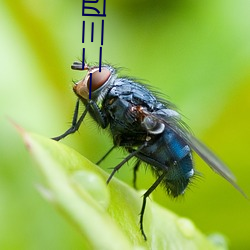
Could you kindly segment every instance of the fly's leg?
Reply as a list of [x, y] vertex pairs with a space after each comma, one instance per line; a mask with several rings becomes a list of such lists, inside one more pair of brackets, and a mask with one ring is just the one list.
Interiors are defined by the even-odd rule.
[[64, 133], [62, 135], [52, 138], [54, 140], [58, 141], [75, 132], [78, 130], [82, 122], [88, 111], [88, 105], [87, 107], [82, 114], [78, 121], [77, 122], [78, 117], [79, 107], [79, 98], [76, 103], [71, 127]]
[[96, 165], [98, 165], [111, 153], [116, 146], [115, 145], [101, 158], [97, 163], [96, 161]]
[[92, 112], [90, 113], [96, 115], [94, 116], [96, 120], [101, 126], [103, 128], [105, 128], [107, 125], [106, 118], [99, 108], [97, 104], [92, 100], [90, 100], [86, 106], [86, 108], [78, 120], [79, 106], [80, 102], [79, 98], [76, 103], [71, 127], [64, 133], [61, 135], [57, 137], [51, 138], [54, 140], [58, 141], [64, 138], [70, 134], [75, 133], [79, 128], [87, 113], [88, 112]]
[[147, 197], [151, 194], [162, 181], [165, 176], [167, 172], [163, 172], [163, 174], [161, 174], [149, 189], [144, 193], [143, 198], [142, 206], [140, 214], [140, 229], [142, 234], [144, 238], [144, 240], [147, 240], [146, 234], [145, 234], [143, 226], [143, 219], [146, 206], [146, 201]]
[[137, 189], [136, 186], [137, 172], [140, 166], [141, 162], [140, 160], [137, 160], [135, 165], [133, 169], [133, 186], [136, 190]]
[[89, 100], [88, 104], [89, 108], [88, 110], [89, 112], [96, 121], [103, 129], [107, 127], [108, 124], [107, 119], [105, 115], [100, 109], [96, 102], [92, 101], [94, 100]]
[[127, 162], [139, 152], [146, 146], [147, 146], [147, 143], [144, 143], [144, 144], [140, 146], [137, 150], [135, 150], [128, 155], [124, 160], [115, 167], [114, 168], [107, 181], [107, 185], [108, 184], [116, 172]]

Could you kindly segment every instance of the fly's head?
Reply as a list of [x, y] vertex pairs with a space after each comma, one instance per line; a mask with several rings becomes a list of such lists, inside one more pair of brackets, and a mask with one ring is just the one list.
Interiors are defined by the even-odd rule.
[[[86, 76], [81, 80], [76, 83], [73, 88], [74, 91], [77, 96], [85, 101], [89, 100], [90, 96], [92, 100], [98, 101], [100, 97], [102, 99], [105, 95], [105, 90], [109, 85], [113, 83], [113, 82], [116, 77], [116, 73], [114, 68], [108, 65], [103, 65], [101, 68], [101, 72], [99, 72], [99, 66], [90, 66], [86, 64], [84, 64], [84, 68], [82, 62], [74, 62], [71, 67], [72, 69], [77, 70], [86, 70], [87, 72]], [[91, 96], [89, 93], [91, 90]]]

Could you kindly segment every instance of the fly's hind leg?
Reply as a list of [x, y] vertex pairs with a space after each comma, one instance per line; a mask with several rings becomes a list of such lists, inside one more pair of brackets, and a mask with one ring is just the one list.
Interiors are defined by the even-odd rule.
[[148, 197], [156, 188], [162, 181], [166, 174], [166, 172], [163, 172], [157, 179], [149, 189], [144, 193], [143, 198], [142, 206], [140, 214], [140, 229], [142, 234], [144, 238], [144, 240], [147, 240], [146, 234], [145, 234], [143, 226], [143, 222], [144, 214], [146, 206], [146, 200]]

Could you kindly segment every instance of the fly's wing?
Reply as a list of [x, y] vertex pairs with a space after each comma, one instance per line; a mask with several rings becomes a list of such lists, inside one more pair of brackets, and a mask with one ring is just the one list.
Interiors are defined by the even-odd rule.
[[201, 142], [196, 138], [190, 134], [186, 134], [185, 136], [181, 136], [194, 151], [210, 166], [213, 170], [224, 178], [236, 188], [241, 194], [247, 198], [248, 198], [241, 188], [237, 185], [235, 176], [233, 174], [225, 164], [209, 149]]
[[[211, 167], [214, 171], [220, 175], [235, 187], [241, 194], [247, 198], [249, 198], [247, 196], [242, 190], [236, 183], [236, 179], [234, 175], [222, 161], [209, 149], [201, 142], [191, 134], [185, 126], [180, 119], [180, 117], [176, 115], [170, 115], [170, 113], [167, 109], [167, 112], [161, 111], [157, 115], [157, 112], [153, 114], [154, 118], [165, 125], [165, 126], [170, 128], [172, 130], [183, 140]], [[164, 115], [162, 114], [165, 113]]]

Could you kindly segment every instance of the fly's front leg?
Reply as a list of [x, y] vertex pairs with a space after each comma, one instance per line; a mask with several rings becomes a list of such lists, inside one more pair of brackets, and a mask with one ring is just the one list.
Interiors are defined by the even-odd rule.
[[58, 141], [62, 139], [70, 134], [75, 133], [79, 128], [86, 115], [88, 112], [92, 114], [93, 117], [101, 126], [103, 128], [107, 127], [107, 123], [105, 115], [103, 114], [97, 104], [92, 100], [91, 100], [87, 103], [86, 108], [78, 120], [78, 116], [79, 110], [80, 100], [78, 99], [76, 103], [71, 127], [64, 133], [61, 135], [57, 137], [51, 138], [54, 140]]
[[62, 139], [70, 134], [71, 134], [77, 131], [79, 128], [82, 122], [88, 111], [88, 105], [80, 117], [78, 121], [77, 118], [78, 120], [79, 104], [80, 103], [79, 98], [76, 103], [71, 127], [64, 133], [62, 135], [52, 138], [54, 140], [58, 141]]
[[100, 109], [96, 102], [92, 101], [94, 100], [89, 100], [88, 104], [90, 108], [89, 107], [89, 112], [91, 115], [96, 121], [103, 129], [107, 127], [108, 124], [106, 116]]

